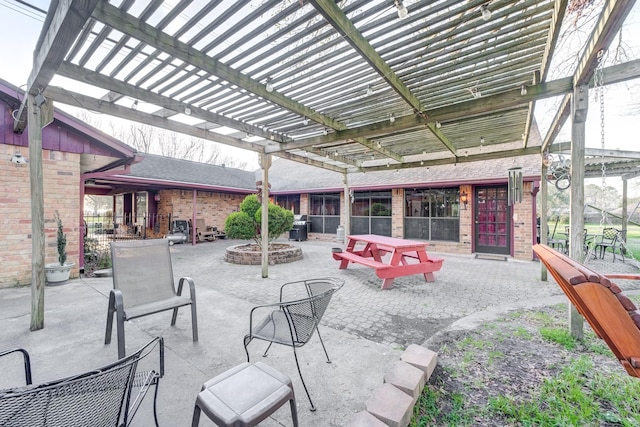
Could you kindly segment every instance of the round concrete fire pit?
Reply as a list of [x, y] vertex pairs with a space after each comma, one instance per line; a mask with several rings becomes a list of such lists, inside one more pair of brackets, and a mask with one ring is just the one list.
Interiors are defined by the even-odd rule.
[[[261, 253], [260, 248], [254, 243], [231, 246], [226, 249], [225, 261], [236, 264], [249, 265], [261, 265]], [[297, 261], [303, 258], [301, 247], [294, 246], [289, 244], [274, 243], [270, 247], [268, 258], [270, 265], [286, 263]]]

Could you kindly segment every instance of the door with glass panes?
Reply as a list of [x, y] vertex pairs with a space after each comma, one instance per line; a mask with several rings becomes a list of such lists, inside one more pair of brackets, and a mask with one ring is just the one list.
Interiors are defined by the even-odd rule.
[[508, 255], [511, 253], [510, 247], [511, 237], [511, 227], [508, 202], [507, 197], [507, 186], [499, 186], [495, 187], [475, 187], [475, 199], [474, 211], [475, 219], [475, 252], [484, 253]]

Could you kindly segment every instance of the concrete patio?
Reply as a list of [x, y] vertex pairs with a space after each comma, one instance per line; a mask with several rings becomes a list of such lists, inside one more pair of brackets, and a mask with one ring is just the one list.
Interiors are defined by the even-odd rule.
[[[249, 311], [254, 305], [277, 301], [280, 284], [304, 278], [334, 276], [343, 278], [346, 284], [334, 297], [323, 320], [322, 331], [332, 364], [326, 364], [317, 337], [298, 352], [304, 376], [318, 410], [312, 413], [296, 371], [291, 348], [274, 346], [265, 360], [260, 355], [265, 343], [255, 342], [249, 347], [252, 360], [262, 360], [291, 377], [296, 393], [301, 426], [344, 426], [356, 412], [363, 410], [371, 392], [381, 384], [385, 372], [409, 344], [428, 345], [428, 338], [448, 328], [464, 328], [511, 309], [552, 304], [566, 300], [554, 281], [539, 281], [540, 264], [536, 262], [482, 260], [470, 255], [437, 254], [446, 260], [434, 283], [425, 283], [420, 275], [398, 278], [393, 289], [380, 291], [380, 281], [371, 269], [356, 265], [340, 271], [330, 254], [336, 243], [312, 241], [296, 242], [303, 249], [304, 259], [294, 263], [269, 266], [269, 278], [261, 279], [261, 267], [228, 264], [224, 260], [225, 248], [235, 243], [230, 239], [196, 245], [176, 245], [171, 248], [175, 277], [190, 276], [196, 281], [200, 340], [193, 344], [188, 308], [180, 312], [176, 327], [170, 327], [170, 312], [165, 312], [126, 323], [127, 352], [132, 352], [154, 336], [162, 335], [165, 340], [166, 375], [160, 382], [158, 402], [160, 424], [166, 426], [190, 426], [194, 400], [203, 382], [245, 360], [242, 338], [247, 333]], [[77, 373], [114, 361], [118, 357], [115, 336], [110, 346], [103, 345], [108, 293], [112, 286], [111, 278], [83, 278], [45, 289], [45, 329], [30, 333], [30, 288], [0, 289], [0, 349], [22, 347], [30, 351], [35, 384]], [[1, 364], [0, 388], [21, 383], [21, 372]], [[261, 425], [270, 426], [291, 426], [289, 409], [286, 405]], [[149, 406], [152, 400], [149, 396], [134, 425], [146, 426], [153, 424]], [[610, 264], [590, 265], [600, 272], [610, 271], [604, 267], [634, 270], [630, 262]], [[625, 290], [640, 289], [637, 282], [623, 283]], [[213, 425], [202, 416], [201, 425]]]

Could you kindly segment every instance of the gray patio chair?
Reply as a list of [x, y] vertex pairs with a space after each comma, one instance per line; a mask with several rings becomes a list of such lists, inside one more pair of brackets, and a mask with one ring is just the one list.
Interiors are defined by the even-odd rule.
[[624, 252], [627, 252], [623, 249], [621, 231], [611, 227], [603, 228], [603, 234], [597, 237], [595, 243], [595, 252], [599, 252], [599, 257], [603, 260], [605, 252], [609, 249], [611, 249], [613, 256], [613, 262], [615, 262], [616, 256], [616, 250], [618, 250], [624, 263]]
[[[183, 306], [191, 305], [192, 335], [194, 343], [198, 338], [195, 286], [193, 280], [188, 277], [180, 278], [177, 290], [175, 290], [169, 245], [168, 239], [155, 239], [153, 240], [142, 240], [111, 242], [111, 249], [113, 269], [113, 288], [110, 292], [108, 306], [105, 340], [105, 344], [109, 344], [111, 340], [113, 317], [116, 316], [118, 347], [118, 357], [122, 359], [125, 355], [125, 342], [124, 321], [168, 310], [173, 310], [171, 326], [175, 325], [178, 309]], [[189, 285], [190, 297], [182, 296], [182, 289], [185, 282]]]
[[[162, 337], [156, 337], [135, 353], [112, 364], [77, 375], [37, 385], [30, 385], [31, 371], [28, 354], [24, 348], [0, 352], [0, 357], [16, 352], [23, 352], [26, 386], [0, 390], [0, 427], [29, 427], [36, 426], [59, 427], [85, 427], [106, 426], [121, 427], [130, 425], [146, 394], [150, 388], [155, 386], [153, 407], [155, 425], [158, 426], [156, 406], [157, 390], [160, 378], [164, 376], [164, 347]], [[159, 359], [157, 364], [153, 361], [153, 368], [147, 371], [143, 371], [147, 363], [140, 364], [151, 353], [158, 353]]]
[[316, 410], [302, 375], [295, 348], [304, 346], [311, 338], [316, 331], [327, 359], [327, 363], [331, 363], [319, 330], [318, 325], [326, 310], [333, 294], [344, 285], [344, 280], [336, 278], [322, 278], [286, 283], [280, 288], [280, 302], [276, 303], [257, 306], [251, 310], [250, 315], [249, 333], [244, 338], [244, 345], [248, 363], [250, 359], [247, 346], [254, 339], [270, 342], [263, 355], [265, 358], [271, 346], [274, 343], [292, 347], [298, 372], [311, 406], [311, 412]]

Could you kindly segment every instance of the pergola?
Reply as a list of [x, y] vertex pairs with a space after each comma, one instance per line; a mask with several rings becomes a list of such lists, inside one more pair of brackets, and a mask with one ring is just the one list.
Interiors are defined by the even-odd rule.
[[[349, 173], [468, 162], [546, 152], [567, 119], [572, 118], [573, 207], [580, 203], [584, 161], [584, 121], [588, 104], [586, 97], [600, 51], [608, 47], [636, 1], [607, 0], [573, 76], [549, 82], [550, 64], [569, 0], [439, 0], [435, 1], [367, 0], [288, 0], [233, 1], [225, 0], [52, 0], [35, 52], [25, 100], [15, 118], [15, 132], [21, 132], [28, 124], [31, 165], [33, 242], [33, 307], [32, 330], [41, 327], [44, 277], [44, 225], [42, 193], [41, 130], [51, 100], [120, 117], [260, 153], [264, 183], [268, 182], [268, 170], [272, 155], [343, 173], [346, 181]], [[528, 144], [537, 100], [564, 95], [564, 100], [542, 146]], [[640, 76], [640, 61], [608, 67], [603, 76], [607, 84]], [[581, 229], [582, 225], [572, 216], [572, 228]], [[266, 250], [263, 256], [263, 274], [266, 278]], [[263, 186], [265, 204], [268, 185]]]

